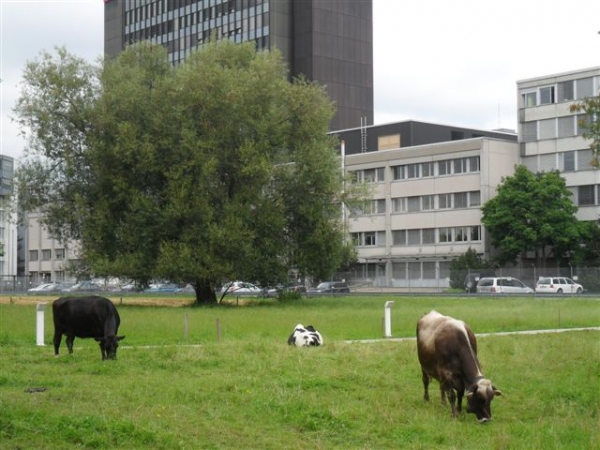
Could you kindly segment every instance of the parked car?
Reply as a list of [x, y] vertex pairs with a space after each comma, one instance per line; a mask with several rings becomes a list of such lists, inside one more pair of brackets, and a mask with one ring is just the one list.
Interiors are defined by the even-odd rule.
[[483, 277], [494, 277], [495, 275], [494, 271], [489, 269], [480, 269], [480, 271], [476, 273], [477, 272], [469, 272], [465, 277], [464, 284], [465, 292], [470, 293], [475, 293], [477, 290], [477, 284], [479, 280]]
[[151, 293], [166, 293], [179, 292], [181, 288], [179, 285], [172, 283], [155, 283], [157, 284], [152, 284], [146, 289], [142, 292]]
[[546, 293], [563, 294], [561, 293], [579, 294], [583, 293], [584, 289], [582, 285], [575, 282], [569, 278], [563, 277], [540, 277], [537, 282], [535, 289], [536, 293]]
[[225, 283], [221, 289], [221, 293], [236, 294], [252, 294], [257, 295], [262, 293], [263, 289], [249, 282], [237, 281]]
[[60, 291], [63, 292], [96, 292], [102, 290], [101, 286], [94, 283], [90, 281], [83, 281], [70, 286], [65, 288]]
[[63, 289], [69, 287], [69, 284], [56, 283], [47, 283], [41, 284], [33, 288], [28, 289], [28, 292], [35, 293], [44, 293], [59, 292]]
[[480, 279], [477, 285], [477, 293], [493, 293], [516, 294], [533, 294], [534, 290], [516, 278], [510, 277], [485, 277]]
[[280, 293], [289, 292], [293, 292], [301, 294], [307, 294], [307, 289], [305, 285], [301, 283], [294, 283], [286, 285], [281, 284], [263, 291], [263, 294], [267, 297], [277, 297]]
[[344, 282], [322, 282], [315, 287], [308, 290], [308, 294], [332, 293], [349, 293], [350, 291], [348, 285]]

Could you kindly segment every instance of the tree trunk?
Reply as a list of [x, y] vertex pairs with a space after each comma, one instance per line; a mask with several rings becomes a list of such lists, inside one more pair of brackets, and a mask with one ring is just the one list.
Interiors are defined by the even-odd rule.
[[196, 298], [195, 305], [213, 305], [217, 304], [217, 299], [213, 284], [208, 280], [202, 280], [192, 284], [194, 288], [196, 294]]

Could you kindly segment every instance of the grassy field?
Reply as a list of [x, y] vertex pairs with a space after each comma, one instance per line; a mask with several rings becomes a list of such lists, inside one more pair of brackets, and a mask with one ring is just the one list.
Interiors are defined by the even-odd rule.
[[[60, 358], [54, 358], [51, 346], [35, 346], [35, 303], [28, 302], [0, 303], [0, 449], [402, 449], [599, 449], [600, 331], [576, 331], [552, 334], [479, 337], [479, 352], [484, 372], [504, 394], [493, 402], [494, 421], [482, 426], [469, 414], [452, 421], [449, 406], [441, 407], [436, 382], [432, 386], [432, 403], [423, 404], [420, 372], [414, 340], [350, 343], [346, 341], [382, 338], [383, 303], [392, 299], [392, 331], [394, 337], [413, 337], [417, 319], [431, 308], [467, 321], [476, 333], [600, 326], [600, 300], [587, 298], [374, 297], [314, 298], [283, 304], [264, 302], [249, 305], [206, 308], [155, 306], [156, 299], [115, 298], [122, 320], [120, 334], [126, 335], [116, 361], [102, 362], [96, 342], [76, 339], [74, 357], [68, 357], [64, 341]], [[299, 349], [287, 346], [286, 339], [296, 323], [312, 324], [324, 335], [323, 347]], [[51, 311], [47, 308], [45, 338], [48, 345], [52, 336]]]

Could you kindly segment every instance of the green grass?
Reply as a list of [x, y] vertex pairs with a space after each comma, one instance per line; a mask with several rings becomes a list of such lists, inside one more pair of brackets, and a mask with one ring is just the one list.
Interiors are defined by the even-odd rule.
[[[430, 405], [422, 402], [422, 385], [414, 340], [350, 344], [344, 341], [382, 337], [383, 304], [388, 300], [396, 301], [392, 309], [393, 337], [412, 337], [419, 316], [433, 308], [468, 322], [476, 333], [566, 327], [587, 327], [600, 325], [600, 301], [596, 299], [564, 298], [508, 298], [384, 297], [307, 299], [282, 305], [268, 303], [244, 307], [192, 308], [148, 307], [118, 305], [122, 321], [120, 333], [126, 335], [116, 361], [101, 362], [97, 343], [76, 338], [74, 357], [68, 356], [63, 342], [60, 358], [54, 358], [51, 346], [35, 346], [35, 306], [0, 304], [0, 449], [294, 449], [298, 448], [341, 449], [599, 449], [600, 331], [580, 331], [555, 334], [481, 337], [478, 342], [484, 372], [504, 394], [493, 402], [494, 421], [482, 426], [469, 414], [452, 421], [449, 406], [441, 407], [436, 383], [432, 384]], [[312, 324], [323, 333], [324, 347], [299, 349], [285, 344], [295, 323]], [[51, 311], [47, 310], [45, 339], [49, 345], [52, 334]], [[45, 392], [26, 393], [26, 389], [44, 387]], [[221, 340], [216, 333], [217, 318], [221, 325]], [[188, 335], [183, 334], [187, 315]]]

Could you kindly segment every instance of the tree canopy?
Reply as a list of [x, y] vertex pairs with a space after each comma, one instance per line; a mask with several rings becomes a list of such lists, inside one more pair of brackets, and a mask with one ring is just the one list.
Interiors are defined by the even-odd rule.
[[575, 215], [577, 208], [570, 199], [571, 194], [558, 171], [533, 173], [524, 166], [516, 166], [514, 175], [505, 178], [497, 190], [497, 194], [482, 207], [482, 222], [490, 234], [491, 242], [499, 252], [494, 259], [499, 263], [515, 262], [526, 251], [535, 252], [540, 261], [539, 266], [544, 268], [546, 259], [551, 256], [560, 259], [578, 246], [580, 235], [580, 227]]
[[584, 129], [583, 137], [587, 139], [591, 139], [590, 147], [593, 154], [593, 158], [590, 164], [597, 169], [600, 168], [600, 95], [586, 98], [579, 102], [573, 104], [570, 108], [572, 112], [581, 112], [585, 115], [580, 121], [580, 126]]
[[303, 274], [326, 278], [337, 268], [344, 253], [341, 212], [342, 175], [334, 141], [326, 132], [335, 109], [322, 87], [302, 79], [288, 80], [286, 67], [278, 52], [256, 52], [252, 45], [214, 42], [195, 53], [183, 63], [172, 68], [162, 47], [144, 43], [128, 47], [117, 58], [92, 65], [59, 48], [56, 55], [45, 53], [26, 67], [21, 95], [14, 112], [29, 138], [27, 156], [18, 172], [19, 192], [24, 209], [41, 211], [49, 231], [61, 241], [78, 239], [82, 258], [95, 275], [128, 277], [144, 284], [155, 278], [193, 284], [199, 304], [216, 302], [215, 288], [222, 282], [237, 278], [267, 283], [282, 280], [291, 266]]

